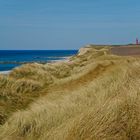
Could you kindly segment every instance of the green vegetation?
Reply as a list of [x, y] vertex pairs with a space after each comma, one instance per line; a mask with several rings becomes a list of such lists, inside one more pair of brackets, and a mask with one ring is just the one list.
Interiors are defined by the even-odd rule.
[[62, 62], [46, 64], [27, 64], [13, 70], [8, 76], [0, 75], [0, 139], [3, 140], [86, 140], [136, 140], [140, 139], [140, 85], [140, 58], [134, 57], [127, 57], [117, 56], [110, 54], [109, 47], [103, 46], [98, 49], [92, 46], [90, 46], [80, 50], [79, 54], [70, 58], [68, 62]]

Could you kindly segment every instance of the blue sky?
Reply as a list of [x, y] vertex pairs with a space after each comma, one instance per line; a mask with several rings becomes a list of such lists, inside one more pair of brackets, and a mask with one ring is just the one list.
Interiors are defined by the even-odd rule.
[[140, 0], [0, 0], [0, 49], [38, 49], [77, 49], [87, 44], [93, 43], [94, 44], [125, 44], [135, 42], [135, 38], [138, 37], [140, 38]]

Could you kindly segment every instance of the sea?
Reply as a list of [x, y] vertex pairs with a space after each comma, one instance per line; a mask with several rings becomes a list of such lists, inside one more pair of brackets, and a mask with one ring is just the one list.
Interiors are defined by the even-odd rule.
[[77, 50], [0, 50], [0, 72], [2, 73], [8, 71], [10, 71], [15, 68], [27, 63], [31, 63], [35, 62], [40, 63], [48, 63], [53, 61], [57, 61], [66, 59], [66, 58], [76, 54], [79, 51]]

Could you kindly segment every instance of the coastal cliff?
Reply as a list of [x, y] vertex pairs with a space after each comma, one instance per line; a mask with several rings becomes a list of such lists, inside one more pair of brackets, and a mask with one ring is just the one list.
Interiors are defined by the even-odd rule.
[[18, 68], [16, 68], [7, 75], [0, 75], [0, 139], [3, 140], [59, 140], [86, 140], [84, 139], [93, 140], [121, 140], [140, 139], [140, 103], [139, 105], [140, 97], [140, 60], [139, 56], [123, 56], [113, 55], [111, 51], [112, 46], [103, 45], [99, 46], [95, 45], [88, 45], [79, 50], [78, 54], [69, 58], [67, 61], [63, 61], [52, 63], [42, 64], [36, 63], [23, 65]]

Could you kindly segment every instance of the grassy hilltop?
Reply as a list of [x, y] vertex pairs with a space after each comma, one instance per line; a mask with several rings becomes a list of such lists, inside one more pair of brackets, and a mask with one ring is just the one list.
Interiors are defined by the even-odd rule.
[[140, 138], [140, 58], [137, 56], [134, 57], [130, 56], [119, 56], [111, 54], [111, 46], [101, 46], [89, 45], [79, 50], [78, 54], [72, 57], [68, 61], [46, 64], [27, 64], [15, 69], [8, 75], [0, 75], [0, 140], [139, 140]]

